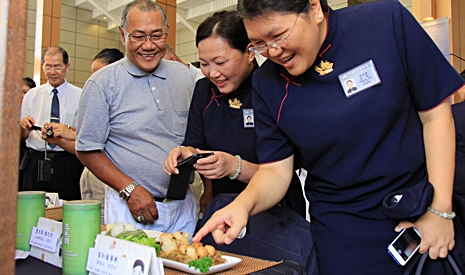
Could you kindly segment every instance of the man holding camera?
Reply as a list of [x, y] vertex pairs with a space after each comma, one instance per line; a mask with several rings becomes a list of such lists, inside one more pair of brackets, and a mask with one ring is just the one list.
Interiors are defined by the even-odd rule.
[[23, 100], [21, 110], [21, 140], [25, 140], [27, 148], [20, 165], [20, 169], [24, 171], [24, 176], [22, 184], [23, 190], [33, 190], [51, 192], [57, 192], [60, 198], [66, 200], [75, 200], [81, 198], [79, 185], [79, 181], [83, 166], [75, 155], [74, 143], [60, 137], [60, 127], [71, 127], [74, 122], [82, 90], [66, 81], [65, 77], [70, 67], [67, 52], [60, 47], [49, 47], [42, 52], [41, 62], [47, 83], [32, 89], [26, 94]]

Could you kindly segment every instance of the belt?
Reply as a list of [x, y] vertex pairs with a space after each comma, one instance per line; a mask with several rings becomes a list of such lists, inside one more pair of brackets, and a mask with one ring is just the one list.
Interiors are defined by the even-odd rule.
[[157, 203], [158, 202], [166, 203], [171, 202], [175, 200], [170, 200], [165, 198], [167, 197], [155, 197], [154, 195], [154, 199]]
[[[47, 158], [52, 159], [60, 157], [69, 155], [71, 153], [69, 153], [65, 151], [53, 151], [47, 150]], [[45, 156], [45, 152], [43, 151], [39, 151], [29, 148], [29, 153], [32, 155], [36, 155]]]

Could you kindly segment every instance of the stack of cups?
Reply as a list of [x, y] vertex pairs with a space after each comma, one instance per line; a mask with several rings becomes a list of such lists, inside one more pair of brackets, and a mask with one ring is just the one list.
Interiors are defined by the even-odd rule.
[[41, 191], [22, 191], [18, 193], [17, 208], [17, 224], [16, 245], [16, 249], [26, 251], [30, 251], [31, 247], [29, 244], [31, 234], [33, 227], [37, 226], [38, 221], [40, 217], [45, 217], [45, 192]]
[[70, 274], [74, 275], [87, 274], [86, 267], [89, 248], [94, 247], [94, 243], [97, 235], [101, 233], [100, 216], [100, 202], [92, 200], [79, 200], [75, 201], [69, 201], [63, 202], [63, 215], [62, 222], [63, 232], [62, 247], [63, 251], [62, 266], [62, 274]]

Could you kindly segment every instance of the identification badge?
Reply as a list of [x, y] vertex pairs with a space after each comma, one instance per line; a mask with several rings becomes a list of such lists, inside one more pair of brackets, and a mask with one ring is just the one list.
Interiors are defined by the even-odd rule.
[[348, 71], [343, 73], [338, 76], [342, 87], [347, 98], [357, 94], [369, 88], [382, 83], [377, 72], [374, 64], [372, 60], [370, 60]]
[[254, 110], [252, 109], [243, 109], [243, 118], [244, 128], [254, 128]]

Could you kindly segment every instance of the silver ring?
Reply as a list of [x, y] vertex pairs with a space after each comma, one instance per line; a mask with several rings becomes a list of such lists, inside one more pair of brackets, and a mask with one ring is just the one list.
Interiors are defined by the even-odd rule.
[[144, 221], [146, 219], [142, 216], [138, 216], [137, 219], [138, 222], [140, 223]]
[[242, 239], [246, 234], [246, 227], [247, 226], [243, 227], [239, 234], [238, 233], [237, 239]]

